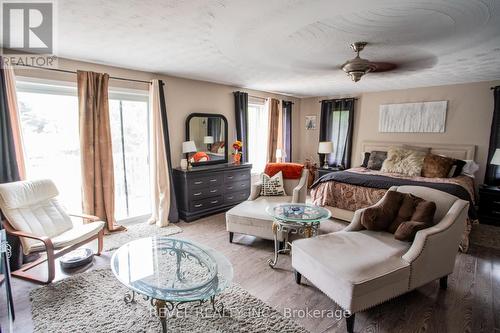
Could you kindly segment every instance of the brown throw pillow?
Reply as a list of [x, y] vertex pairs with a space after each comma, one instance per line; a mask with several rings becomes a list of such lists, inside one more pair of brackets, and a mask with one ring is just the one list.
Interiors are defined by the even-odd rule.
[[422, 200], [423, 201], [418, 202], [415, 208], [415, 210], [413, 214], [410, 219], [407, 219], [412, 221], [423, 222], [429, 225], [433, 225], [434, 216], [437, 208], [435, 203], [433, 202], [426, 201]]
[[[395, 233], [401, 223], [407, 221], [414, 220], [411, 218], [415, 215], [416, 209], [420, 203], [424, 202], [424, 200], [409, 193], [405, 193], [396, 217], [390, 225], [387, 231], [391, 233]], [[419, 219], [414, 221], [420, 221]]]
[[427, 228], [431, 226], [423, 222], [412, 221], [409, 221], [401, 223], [394, 234], [395, 239], [402, 241], [412, 242], [414, 239], [418, 231], [419, 231]]
[[367, 230], [378, 231], [383, 231], [387, 230], [396, 217], [400, 208], [402, 202], [404, 198], [405, 194], [400, 192], [394, 191], [388, 191], [380, 203], [377, 207], [370, 207], [364, 210], [361, 216], [361, 223]]
[[421, 175], [424, 177], [433, 178], [447, 178], [449, 174], [451, 169], [455, 162], [455, 159], [450, 158], [442, 156], [432, 154], [428, 154], [425, 158], [423, 163]]

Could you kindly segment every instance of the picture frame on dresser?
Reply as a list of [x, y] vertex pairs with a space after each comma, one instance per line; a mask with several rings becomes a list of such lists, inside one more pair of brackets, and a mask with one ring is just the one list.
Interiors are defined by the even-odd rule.
[[227, 163], [221, 164], [192, 167], [192, 169], [184, 170], [180, 168], [173, 168], [173, 178], [178, 206], [179, 216], [183, 221], [190, 222], [196, 220], [202, 217], [225, 211], [249, 198], [251, 186], [251, 171], [252, 165], [248, 163], [236, 164]]

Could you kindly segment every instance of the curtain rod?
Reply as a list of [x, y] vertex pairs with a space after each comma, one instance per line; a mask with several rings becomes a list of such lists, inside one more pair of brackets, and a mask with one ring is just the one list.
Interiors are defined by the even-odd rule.
[[[73, 74], [77, 74], [77, 72], [76, 71], [66, 70], [61, 69], [44, 67], [21, 64], [22, 65], [17, 65], [19, 66], [28, 67], [45, 70], [53, 71], [57, 72]], [[143, 83], [151, 84], [151, 81], [147, 81], [127, 78], [117, 77], [110, 76], [109, 78], [115, 80], [127, 81]]]
[[334, 99], [336, 98], [330, 99], [320, 100], [319, 103], [321, 103], [325, 101], [341, 100], [347, 100], [349, 99], [358, 100], [358, 98], [350, 97], [351, 98], [346, 98]]

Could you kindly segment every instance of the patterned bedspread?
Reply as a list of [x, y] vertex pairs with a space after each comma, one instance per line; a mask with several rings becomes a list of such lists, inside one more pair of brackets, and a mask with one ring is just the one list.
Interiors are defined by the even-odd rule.
[[[353, 211], [373, 205], [383, 197], [388, 189], [371, 188], [334, 181], [320, 183], [311, 190], [311, 198], [313, 203], [320, 206], [328, 206], [346, 210]], [[471, 177], [463, 176], [452, 178], [438, 178], [410, 177], [399, 174], [385, 173], [360, 167], [350, 169], [347, 171], [367, 175], [381, 175], [401, 179], [407, 179], [413, 181], [418, 181], [424, 183], [451, 183], [461, 186], [469, 192], [471, 200], [475, 203], [475, 196], [474, 181]], [[460, 247], [463, 252], [467, 251], [469, 244], [469, 234], [473, 223], [478, 223], [478, 221], [468, 218]]]

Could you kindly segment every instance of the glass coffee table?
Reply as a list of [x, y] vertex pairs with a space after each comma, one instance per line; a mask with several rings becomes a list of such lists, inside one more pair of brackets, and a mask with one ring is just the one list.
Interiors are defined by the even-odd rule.
[[[331, 212], [324, 208], [310, 204], [294, 203], [272, 205], [266, 208], [267, 213], [272, 216], [274, 221], [272, 228], [274, 236], [274, 258], [268, 260], [268, 264], [274, 269], [278, 261], [278, 255], [281, 253], [288, 253], [292, 247], [289, 241], [289, 234], [297, 234], [306, 237], [311, 237], [317, 235], [318, 229], [321, 221], [331, 217]], [[284, 233], [284, 247], [280, 250], [278, 239], [278, 233]]]
[[167, 332], [167, 317], [175, 311], [184, 310], [185, 303], [196, 302], [196, 306], [203, 306], [207, 301], [211, 304], [213, 311], [220, 313], [224, 310], [223, 304], [216, 300], [216, 296], [226, 289], [232, 283], [233, 273], [232, 265], [224, 255], [212, 249], [190, 241], [160, 236], [155, 236], [131, 241], [118, 249], [113, 255], [111, 261], [111, 267], [115, 277], [131, 291], [124, 296], [125, 303], [135, 302], [136, 293], [142, 295], [144, 299], [150, 302], [161, 322], [163, 332]]

